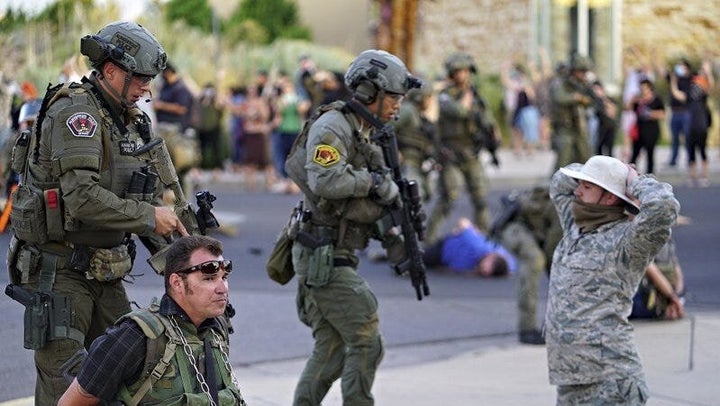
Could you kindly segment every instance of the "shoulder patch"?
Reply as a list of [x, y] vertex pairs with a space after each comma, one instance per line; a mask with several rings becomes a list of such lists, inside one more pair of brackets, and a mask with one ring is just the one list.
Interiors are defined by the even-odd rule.
[[66, 124], [75, 137], [93, 137], [97, 127], [97, 122], [93, 116], [87, 113], [82, 112], [78, 112], [73, 114], [67, 119]]
[[337, 149], [329, 145], [323, 144], [316, 147], [313, 157], [313, 161], [325, 167], [331, 166], [340, 160], [340, 154]]

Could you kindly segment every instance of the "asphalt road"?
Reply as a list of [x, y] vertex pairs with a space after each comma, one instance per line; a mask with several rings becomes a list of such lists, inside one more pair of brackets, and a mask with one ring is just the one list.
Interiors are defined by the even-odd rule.
[[[243, 193], [232, 185], [224, 184], [211, 187], [216, 196], [215, 211], [221, 223], [236, 227], [236, 235], [214, 233], [225, 245], [226, 256], [235, 262], [234, 271], [230, 277], [231, 301], [237, 310], [233, 323], [236, 332], [231, 336], [231, 360], [234, 365], [247, 365], [308, 357], [312, 344], [310, 330], [298, 321], [295, 312], [295, 290], [294, 281], [283, 287], [267, 279], [264, 268], [264, 262], [273, 245], [274, 239], [299, 197], [264, 193]], [[418, 302], [409, 279], [397, 277], [385, 263], [374, 263], [362, 257], [361, 273], [368, 280], [379, 300], [381, 328], [388, 348], [413, 348], [401, 358], [386, 357], [384, 364], [411, 363], [447, 356], [474, 348], [480, 343], [491, 345], [516, 338], [515, 278], [487, 280], [432, 273], [427, 276], [431, 295]], [[675, 228], [675, 235], [679, 256], [684, 269], [687, 289], [687, 310], [691, 312], [720, 311], [720, 274], [717, 269], [720, 258], [718, 227], [720, 216], [715, 202], [720, 201], [720, 187], [693, 189], [678, 186], [675, 192], [682, 205], [682, 214], [691, 218], [692, 224]], [[0, 333], [0, 401], [33, 395], [35, 376], [31, 351], [22, 348], [22, 306], [0, 294], [0, 311], [5, 321]], [[163, 289], [162, 280], [143, 262], [148, 253], [140, 248], [134, 282], [126, 286], [131, 300], [145, 306], [153, 296], [161, 296]], [[469, 201], [461, 199], [451, 220], [445, 225], [448, 230], [459, 215], [469, 215]], [[490, 193], [491, 210], [497, 208], [499, 195], [508, 191], [496, 187]], [[0, 236], [0, 245], [6, 246], [10, 237], [5, 233]], [[0, 285], [5, 286], [9, 282], [6, 273], [0, 274]], [[429, 351], [422, 345], [443, 343]], [[541, 295], [544, 299], [547, 280], [543, 280]], [[0, 258], [4, 263], [6, 249], [1, 249]], [[374, 242], [369, 249], [380, 248]], [[542, 318], [542, 307], [537, 317]]]

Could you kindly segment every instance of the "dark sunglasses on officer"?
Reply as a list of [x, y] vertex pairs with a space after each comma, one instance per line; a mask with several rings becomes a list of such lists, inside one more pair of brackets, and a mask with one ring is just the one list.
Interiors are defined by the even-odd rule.
[[213, 275], [220, 271], [220, 270], [224, 270], [227, 274], [231, 273], [232, 269], [232, 260], [210, 260], [197, 265], [192, 266], [177, 272], [183, 274], [188, 274], [193, 273], [199, 271], [206, 275]]

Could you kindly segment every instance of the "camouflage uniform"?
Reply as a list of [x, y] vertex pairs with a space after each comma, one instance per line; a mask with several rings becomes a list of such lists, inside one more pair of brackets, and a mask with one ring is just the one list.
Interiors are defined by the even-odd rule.
[[[439, 106], [438, 131], [441, 148], [440, 154], [442, 167], [439, 183], [440, 196], [428, 220], [426, 243], [431, 244], [436, 239], [441, 224], [450, 213], [456, 200], [460, 197], [461, 187], [458, 174], [462, 176], [469, 193], [474, 210], [472, 219], [481, 231], [488, 231], [489, 215], [485, 199], [487, 183], [483, 166], [479, 158], [478, 135], [483, 128], [495, 128], [495, 122], [484, 100], [475, 91], [475, 100], [471, 108], [467, 109], [461, 105], [460, 100], [466, 90], [454, 83], [439, 93], [438, 100]], [[474, 73], [474, 64], [470, 68]]]
[[[111, 96], [102, 90], [95, 72], [81, 84], [74, 84], [59, 90], [56, 99], [49, 107], [40, 124], [36, 158], [28, 160], [23, 182], [46, 192], [45, 205], [48, 219], [53, 218], [52, 209], [59, 207], [55, 225], [49, 220], [43, 232], [46, 238], [35, 241], [14, 238], [8, 253], [10, 281], [30, 291], [40, 290], [68, 300], [65, 310], [70, 322], [65, 326], [48, 326], [50, 338], [41, 348], [34, 349], [37, 374], [35, 397], [36, 404], [54, 405], [69, 386], [60, 370], [62, 364], [80, 349], [89, 345], [121, 316], [131, 311], [121, 278], [130, 272], [134, 258], [134, 244], [129, 238], [131, 232], [144, 237], [152, 253], [166, 245], [161, 236], [155, 235], [155, 206], [162, 206], [158, 187], [156, 193], [139, 199], [125, 196], [133, 172], [141, 170], [145, 163], [130, 153], [145, 143], [137, 127], [148, 117], [134, 105], [124, 109], [118, 103], [110, 104]], [[32, 222], [25, 213], [22, 217], [13, 217], [12, 225], [16, 236], [29, 234], [25, 227]], [[113, 271], [104, 276], [93, 272], [94, 265]], [[112, 253], [112, 264], [100, 259], [100, 254]], [[81, 258], [80, 252], [88, 252], [87, 261], [74, 262], [74, 257]], [[158, 48], [151, 48], [164, 58], [162, 48], [155, 42]], [[18, 197], [15, 206], [26, 206]], [[47, 196], [54, 196], [60, 201], [53, 201]], [[115, 118], [124, 124], [120, 129]]]
[[423, 108], [424, 98], [431, 95], [422, 94], [420, 90], [409, 91], [408, 97], [401, 106], [397, 121], [391, 123], [395, 128], [398, 140], [398, 146], [401, 153], [404, 174], [407, 179], [417, 181], [420, 187], [421, 199], [426, 201], [435, 189], [430, 185], [429, 171], [423, 169], [423, 164], [430, 158], [435, 157], [435, 125], [423, 116]]
[[548, 186], [538, 186], [529, 190], [523, 191], [513, 198], [518, 204], [517, 212], [500, 231], [500, 243], [518, 258], [518, 329], [522, 332], [538, 331], [537, 314], [538, 289], [540, 279], [550, 264], [555, 247], [562, 236], [562, 234], [555, 210], [550, 199]]
[[573, 70], [588, 70], [588, 60], [573, 60], [570, 64], [571, 73], [564, 76], [551, 87], [551, 99], [552, 107], [551, 122], [553, 130], [552, 139], [552, 145], [556, 155], [555, 170], [574, 162], [585, 162], [590, 156], [590, 143], [587, 122], [587, 106], [589, 102], [578, 101], [578, 79], [571, 76]]
[[[624, 218], [601, 225], [593, 231], [582, 234], [574, 221], [573, 211], [574, 191], [579, 182], [558, 171], [552, 178], [551, 197], [558, 213], [564, 234], [554, 253], [551, 272], [546, 320], [546, 335], [550, 384], [558, 385], [558, 405], [583, 404], [644, 404], [648, 396], [641, 364], [633, 339], [632, 327], [627, 318], [630, 313], [633, 296], [647, 264], [667, 240], [679, 210], [679, 205], [673, 196], [671, 186], [644, 175], [633, 180], [628, 189], [640, 202], [640, 213], [631, 221]], [[615, 386], [613, 397], [602, 399], [597, 397], [608, 395], [607, 387]], [[571, 164], [567, 169], [576, 170], [582, 168], [581, 164]], [[618, 394], [618, 386], [629, 390]]]

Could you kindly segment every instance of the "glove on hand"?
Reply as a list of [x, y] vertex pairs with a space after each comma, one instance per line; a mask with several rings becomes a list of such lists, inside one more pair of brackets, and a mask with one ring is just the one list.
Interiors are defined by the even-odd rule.
[[377, 202], [382, 205], [391, 205], [399, 198], [399, 189], [397, 185], [393, 180], [390, 173], [381, 174], [377, 173], [373, 173], [373, 185], [371, 191], [371, 196], [374, 197]]

